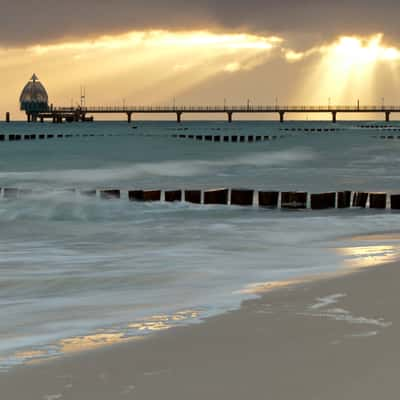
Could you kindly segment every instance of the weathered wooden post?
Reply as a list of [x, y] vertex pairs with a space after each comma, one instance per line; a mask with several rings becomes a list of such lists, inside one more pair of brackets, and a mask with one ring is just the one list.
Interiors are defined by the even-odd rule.
[[146, 202], [157, 202], [161, 201], [161, 190], [145, 190], [143, 193], [143, 200]]
[[187, 202], [197, 204], [201, 204], [201, 191], [199, 190], [185, 190], [185, 202]]
[[204, 204], [221, 204], [225, 205], [228, 204], [229, 189], [215, 189], [213, 190], [208, 190], [204, 192]]
[[144, 201], [144, 191], [142, 190], [130, 190], [132, 191], [128, 191], [128, 197], [130, 201]]
[[272, 208], [277, 208], [278, 206], [279, 196], [279, 192], [273, 191], [268, 192], [264, 191], [259, 191], [258, 194], [258, 199], [259, 207]]
[[311, 197], [311, 208], [314, 210], [319, 210], [326, 209], [335, 208], [336, 204], [336, 193], [323, 193], [319, 194], [312, 194]]
[[367, 208], [366, 207], [366, 206], [368, 198], [368, 193], [362, 192], [355, 192], [353, 198], [353, 207]]
[[351, 204], [351, 196], [352, 192], [350, 191], [344, 191], [342, 192], [338, 192], [337, 197], [337, 207], [342, 209], [345, 208], [350, 208]]
[[286, 209], [303, 209], [307, 208], [307, 200], [308, 194], [304, 192], [284, 192], [282, 193], [281, 194], [281, 208]]
[[254, 194], [254, 190], [244, 189], [232, 189], [231, 192], [231, 205], [246, 206], [252, 206], [253, 204]]
[[396, 210], [400, 210], [400, 194], [395, 194], [391, 195], [391, 209]]
[[134, 201], [153, 202], [157, 202], [161, 201], [161, 190], [133, 190], [135, 191], [130, 191], [128, 192], [128, 196], [129, 200]]
[[167, 202], [181, 202], [182, 200], [182, 191], [180, 190], [175, 190], [173, 191], [165, 191], [164, 195], [166, 203]]
[[370, 193], [370, 198], [369, 196], [370, 202], [370, 208], [375, 209], [386, 209], [387, 198], [387, 194], [385, 193]]

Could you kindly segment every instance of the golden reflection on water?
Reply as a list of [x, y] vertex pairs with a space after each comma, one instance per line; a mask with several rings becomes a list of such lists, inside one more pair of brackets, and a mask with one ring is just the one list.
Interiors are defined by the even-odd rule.
[[[127, 334], [127, 332], [106, 332], [102, 331], [97, 333], [81, 336], [72, 337], [60, 340], [56, 344], [57, 350], [56, 354], [52, 354], [47, 350], [31, 350], [16, 352], [10, 359], [27, 364], [33, 364], [53, 359], [62, 354], [68, 354], [96, 349], [116, 344], [119, 344], [135, 340], [144, 339], [142, 335]], [[155, 315], [145, 320], [132, 323], [126, 327], [131, 330], [133, 329], [140, 333], [148, 333], [170, 329], [182, 322], [192, 319], [198, 318], [200, 313], [194, 310], [185, 310], [170, 314], [165, 314]], [[0, 358], [0, 363], [7, 361]]]
[[400, 249], [398, 245], [371, 245], [364, 246], [355, 246], [339, 248], [337, 249], [338, 253], [345, 257], [345, 265], [354, 268], [360, 268], [376, 266], [396, 261], [398, 258], [400, 253]]
[[25, 351], [17, 352], [14, 356], [18, 359], [25, 359], [25, 360], [39, 357], [46, 356], [47, 354], [47, 352], [40, 350], [33, 350], [29, 351]]
[[196, 319], [199, 315], [198, 311], [189, 310], [185, 311], [181, 311], [171, 315], [161, 314], [163, 315], [156, 315], [152, 316], [149, 320], [140, 322], [136, 322], [128, 325], [129, 328], [137, 329], [139, 331], [150, 331], [148, 332], [166, 330], [176, 326], [175, 322], [181, 322], [190, 319]]
[[65, 353], [72, 353], [81, 351], [85, 351], [109, 345], [125, 342], [134, 338], [130, 337], [127, 337], [122, 333], [100, 333], [84, 336], [75, 337], [61, 340], [59, 343], [60, 352]]
[[287, 287], [301, 283], [305, 281], [305, 279], [292, 279], [294, 280], [280, 281], [272, 282], [268, 282], [252, 284], [247, 286], [243, 289], [237, 292], [237, 293], [242, 294], [260, 294], [270, 290]]

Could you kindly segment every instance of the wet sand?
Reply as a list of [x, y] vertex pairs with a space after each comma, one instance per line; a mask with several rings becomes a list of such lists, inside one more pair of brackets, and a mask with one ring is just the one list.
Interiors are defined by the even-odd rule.
[[0, 374], [0, 398], [7, 400], [43, 400], [180, 399], [273, 399], [322, 400], [396, 398], [398, 394], [400, 362], [398, 343], [400, 335], [400, 264], [390, 264], [338, 277], [308, 282], [266, 293], [261, 298], [243, 303], [241, 309], [209, 320], [202, 324], [172, 329], [141, 340], [77, 354], [31, 366], [18, 367], [7, 373]]

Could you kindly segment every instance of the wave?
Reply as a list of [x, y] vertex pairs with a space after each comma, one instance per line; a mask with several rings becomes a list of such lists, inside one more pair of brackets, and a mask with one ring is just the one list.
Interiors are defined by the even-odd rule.
[[212, 174], [217, 171], [215, 170], [233, 167], [244, 167], [248, 166], [253, 167], [275, 167], [293, 165], [316, 159], [316, 154], [309, 149], [302, 147], [298, 147], [287, 150], [249, 153], [243, 156], [231, 157], [227, 157], [220, 160], [197, 160], [150, 162], [134, 163], [127, 165], [112, 166], [108, 168], [55, 170], [42, 170], [31, 172], [26, 171], [10, 172], [0, 172], [0, 180], [6, 180], [7, 182], [24, 183], [25, 186], [33, 182], [50, 183], [55, 183], [67, 185], [76, 184], [99, 184], [103, 182], [110, 182], [127, 181], [139, 178], [168, 176], [169, 177], [187, 177]]

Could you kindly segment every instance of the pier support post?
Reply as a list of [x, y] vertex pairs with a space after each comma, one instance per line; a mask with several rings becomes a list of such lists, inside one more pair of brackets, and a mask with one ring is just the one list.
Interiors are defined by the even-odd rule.
[[181, 123], [181, 118], [182, 112], [178, 112], [176, 113], [177, 117], [177, 123]]
[[284, 122], [284, 118], [285, 112], [281, 111], [279, 112], [280, 118], [280, 122], [283, 123]]
[[332, 113], [332, 123], [336, 123], [337, 121], [337, 113], [338, 112], [334, 111]]
[[40, 122], [43, 123], [44, 123], [44, 118], [42, 115], [40, 118]]
[[131, 123], [132, 119], [132, 114], [133, 113], [129, 112], [127, 114], [127, 119], [128, 123]]
[[231, 123], [232, 123], [233, 119], [233, 113], [231, 112], [226, 113], [228, 114], [228, 122]]
[[27, 122], [30, 123], [31, 121], [31, 114], [27, 113]]
[[6, 122], [9, 123], [10, 123], [10, 112], [6, 112]]
[[392, 114], [388, 111], [386, 111], [385, 114], [385, 118], [386, 122], [390, 122], [390, 114]]

